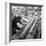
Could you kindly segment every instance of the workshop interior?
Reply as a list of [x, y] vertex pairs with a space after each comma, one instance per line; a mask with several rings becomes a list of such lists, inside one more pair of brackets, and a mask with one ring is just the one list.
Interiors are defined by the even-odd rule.
[[9, 27], [10, 25], [9, 35], [10, 33], [9, 38], [10, 36], [9, 40], [20, 40], [33, 39], [41, 39], [42, 37], [41, 23], [42, 17], [41, 19], [42, 9], [42, 5], [28, 4], [22, 4], [10, 3], [10, 16], [9, 14], [10, 18], [10, 23]]

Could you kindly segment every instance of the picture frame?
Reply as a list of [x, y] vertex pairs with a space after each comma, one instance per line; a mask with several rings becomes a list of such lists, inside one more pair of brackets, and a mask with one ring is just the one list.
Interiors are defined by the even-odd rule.
[[[27, 6], [36, 7], [42, 7], [42, 5], [36, 5], [32, 4], [34, 5], [30, 4], [26, 4], [16, 3], [5, 2], [5, 25], [6, 23], [5, 30], [5, 42], [8, 43], [11, 41], [20, 41], [18, 42], [23, 41], [28, 41], [33, 40], [31, 41], [36, 40], [37, 41], [38, 40], [42, 40], [40, 39], [26, 39], [22, 40], [24, 39], [20, 40], [11, 40], [12, 34], [12, 30], [11, 32], [12, 28], [11, 30], [12, 26], [11, 28], [11, 15], [10, 17], [11, 13], [11, 8], [10, 10], [11, 6], [25, 6], [29, 7]], [[32, 29], [31, 28], [31, 30], [32, 30]], [[42, 33], [42, 32], [41, 31], [41, 33]]]

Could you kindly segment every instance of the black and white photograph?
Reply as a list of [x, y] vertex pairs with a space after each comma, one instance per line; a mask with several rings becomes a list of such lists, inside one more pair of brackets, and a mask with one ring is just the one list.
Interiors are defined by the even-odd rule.
[[42, 6], [43, 5], [37, 5], [33, 4], [35, 5], [31, 4], [22, 4], [10, 3], [10, 11], [9, 9], [10, 13], [9, 15], [10, 17], [10, 25], [9, 23], [10, 29], [9, 27], [10, 30], [9, 31], [10, 35], [9, 36], [10, 38], [8, 39], [13, 40], [20, 40], [33, 39], [41, 39], [42, 37], [41, 23], [42, 17], [41, 19]]
[[1, 19], [0, 24], [0, 46], [46, 46], [46, 0], [0, 0], [0, 21]]

